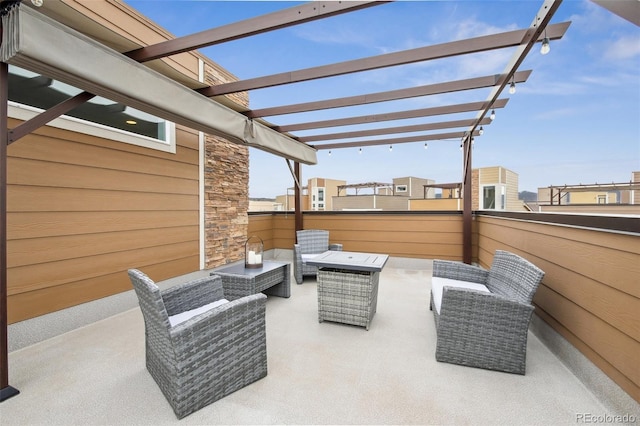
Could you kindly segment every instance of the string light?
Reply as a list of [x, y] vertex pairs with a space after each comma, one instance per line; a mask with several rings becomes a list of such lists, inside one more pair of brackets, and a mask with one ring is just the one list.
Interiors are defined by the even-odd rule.
[[544, 33], [545, 35], [542, 42], [540, 53], [543, 55], [545, 55], [549, 53], [550, 49], [550, 41], [546, 34], [546, 26], [545, 29]]
[[393, 151], [393, 147], [391, 144], [389, 147], [389, 151], [392, 152]]
[[359, 154], [362, 154], [362, 148], [359, 148]]
[[493, 120], [495, 119], [496, 113], [495, 115], [495, 110], [492, 110], [491, 114], [490, 115], [490, 120], [494, 121]]
[[424, 146], [425, 151], [428, 147], [428, 145], [426, 142], [424, 145]]
[[483, 135], [484, 131], [482, 126], [481, 126], [478, 133], [480, 134], [478, 135]]
[[516, 88], [515, 83], [513, 80], [510, 84], [509, 91], [510, 94], [515, 94], [516, 92]]
[[328, 156], [331, 156], [332, 153], [330, 149], [328, 152]]

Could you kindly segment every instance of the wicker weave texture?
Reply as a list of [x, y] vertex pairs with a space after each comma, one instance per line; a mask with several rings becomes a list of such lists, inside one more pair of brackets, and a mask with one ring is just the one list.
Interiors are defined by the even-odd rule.
[[289, 263], [282, 263], [281, 267], [256, 275], [248, 275], [228, 273], [217, 271], [210, 274], [221, 276], [223, 285], [225, 297], [229, 300], [234, 300], [252, 294], [263, 292], [264, 294], [288, 298], [290, 297], [290, 286], [291, 276]]
[[318, 314], [319, 322], [328, 321], [338, 322], [360, 326], [364, 326], [368, 330], [372, 319], [377, 309], [377, 303], [379, 276], [379, 272], [368, 272], [350, 271], [327, 268], [321, 268], [318, 272], [318, 285], [317, 289], [318, 299]]
[[316, 276], [318, 271], [317, 267], [305, 264], [302, 259], [302, 254], [319, 254], [329, 250], [342, 251], [342, 244], [329, 244], [329, 232], [325, 230], [321, 230], [309, 229], [296, 232], [297, 242], [294, 246], [293, 253], [294, 276], [297, 284], [302, 284], [304, 276]]
[[267, 375], [266, 330], [265, 325], [266, 296], [262, 294], [251, 295], [225, 304], [194, 317], [173, 327], [169, 325], [167, 306], [173, 314], [186, 311], [212, 302], [224, 296], [220, 277], [212, 276], [178, 286], [161, 292], [152, 280], [139, 270], [131, 269], [129, 275], [138, 297], [145, 324], [146, 354], [147, 368], [170, 404], [178, 418], [182, 418], [215, 401]]
[[[434, 315], [437, 333], [436, 357], [438, 361], [525, 375], [526, 363], [526, 348], [529, 324], [534, 308], [530, 302], [544, 274], [539, 268], [517, 255], [503, 251], [496, 251], [490, 271], [457, 262], [434, 260], [434, 276], [486, 284], [492, 293], [485, 293], [467, 289], [451, 287], [444, 287], [440, 314], [435, 310], [432, 293], [430, 305]], [[501, 278], [494, 280], [491, 287], [488, 282], [492, 276]], [[514, 291], [519, 285], [523, 288]]]
[[495, 253], [493, 260], [488, 276], [486, 284], [490, 291], [525, 303], [531, 303], [534, 295], [544, 275], [543, 271], [533, 264], [515, 254], [500, 250]]

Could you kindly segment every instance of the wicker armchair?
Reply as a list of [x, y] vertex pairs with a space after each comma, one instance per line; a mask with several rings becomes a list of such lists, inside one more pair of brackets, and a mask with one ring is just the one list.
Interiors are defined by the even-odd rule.
[[138, 297], [145, 324], [146, 356], [147, 369], [162, 391], [178, 418], [182, 418], [219, 399], [267, 375], [267, 362], [265, 320], [266, 296], [260, 293], [248, 296], [230, 302], [225, 301], [221, 279], [217, 276], [206, 277], [161, 291], [151, 279], [139, 270], [132, 269], [128, 272]]
[[435, 318], [437, 334], [436, 357], [438, 361], [525, 375], [527, 335], [530, 321], [534, 308], [531, 302], [537, 288], [544, 275], [543, 271], [528, 261], [512, 253], [496, 250], [490, 270], [458, 262], [434, 260], [430, 306]]
[[325, 230], [303, 230], [296, 231], [297, 241], [294, 245], [293, 254], [293, 258], [294, 276], [297, 284], [302, 284], [304, 276], [316, 276], [318, 268], [314, 266], [306, 265], [306, 261], [320, 254], [329, 250], [342, 251], [342, 244], [329, 244], [329, 232]]

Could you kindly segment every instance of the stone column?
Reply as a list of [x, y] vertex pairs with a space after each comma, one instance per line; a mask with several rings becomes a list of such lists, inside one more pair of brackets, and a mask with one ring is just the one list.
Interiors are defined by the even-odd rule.
[[248, 207], [249, 153], [247, 147], [231, 143], [221, 138], [207, 135], [205, 141], [205, 169], [204, 173], [205, 185], [205, 268], [211, 268], [244, 258], [244, 244], [247, 238], [248, 220]]

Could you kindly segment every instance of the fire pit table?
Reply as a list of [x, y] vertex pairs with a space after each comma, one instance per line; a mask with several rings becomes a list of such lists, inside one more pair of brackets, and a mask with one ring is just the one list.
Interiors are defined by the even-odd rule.
[[364, 326], [368, 330], [372, 319], [377, 310], [377, 302], [379, 274], [388, 260], [389, 255], [340, 251], [327, 251], [306, 262], [319, 268], [317, 277], [318, 311], [319, 322], [330, 321], [360, 326]]

